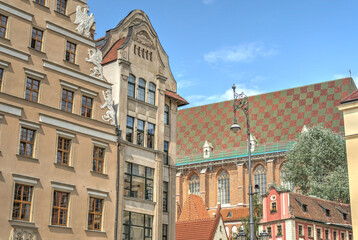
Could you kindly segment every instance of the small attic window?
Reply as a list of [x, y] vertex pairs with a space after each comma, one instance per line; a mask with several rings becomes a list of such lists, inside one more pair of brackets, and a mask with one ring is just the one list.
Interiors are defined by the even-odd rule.
[[233, 212], [229, 211], [226, 217], [232, 217], [232, 213]]
[[319, 205], [327, 217], [330, 217], [330, 210], [326, 208], [319, 204]]
[[340, 209], [336, 207], [336, 208], [339, 212], [341, 215], [343, 219], [343, 220], [347, 221], [348, 219], [348, 214], [344, 212]]
[[308, 208], [307, 210], [307, 204], [304, 204], [299, 201], [296, 199], [295, 199], [299, 206], [301, 207], [302, 211], [307, 212]]
[[330, 216], [330, 210], [329, 209], [325, 209], [325, 212], [326, 216]]

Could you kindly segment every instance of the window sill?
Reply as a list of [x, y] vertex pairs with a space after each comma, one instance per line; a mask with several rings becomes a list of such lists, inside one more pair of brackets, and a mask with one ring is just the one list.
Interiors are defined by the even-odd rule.
[[72, 230], [72, 228], [68, 226], [54, 225], [48, 225], [48, 227], [55, 228], [67, 229]]
[[67, 64], [74, 66], [74, 67], [79, 68], [79, 65], [70, 61], [66, 60], [67, 59], [63, 59], [63, 61], [66, 65]]
[[7, 43], [11, 43], [10, 39], [5, 37], [0, 37], [1, 40]]
[[36, 6], [39, 6], [45, 8], [47, 10], [51, 9], [47, 6], [39, 3], [35, 1], [33, 1]]
[[107, 233], [105, 231], [97, 230], [88, 229], [84, 230], [87, 232], [91, 232], [105, 234]]
[[97, 176], [105, 178], [108, 178], [108, 174], [95, 171], [92, 170], [90, 171], [93, 176]]
[[35, 229], [39, 228], [34, 224], [36, 223], [26, 221], [18, 220], [8, 220], [11, 226], [14, 227], [23, 227]]
[[65, 17], [69, 19], [70, 17], [67, 15], [60, 12], [56, 10], [54, 10], [55, 14], [61, 16]]
[[24, 160], [34, 162], [39, 162], [39, 160], [35, 158], [23, 155], [17, 154], [16, 155], [19, 161], [20, 160]]
[[30, 46], [28, 46], [28, 49], [35, 51], [41, 54], [46, 55], [46, 53], [41, 50], [36, 50], [38, 49], [33, 48]]
[[66, 169], [70, 170], [74, 171], [74, 167], [69, 165], [66, 165], [55, 162], [55, 164], [54, 162], [55, 167], [62, 168], [68, 168]]
[[128, 97], [127, 95], [128, 99], [133, 100], [133, 101], [147, 106], [155, 109], [156, 110], [159, 108], [155, 105], [153, 105], [144, 101], [140, 100], [136, 98], [133, 98], [129, 96]]
[[155, 205], [156, 203], [150, 200], [147, 200], [133, 197], [125, 196], [123, 197], [128, 200], [133, 201], [141, 202], [150, 204]]

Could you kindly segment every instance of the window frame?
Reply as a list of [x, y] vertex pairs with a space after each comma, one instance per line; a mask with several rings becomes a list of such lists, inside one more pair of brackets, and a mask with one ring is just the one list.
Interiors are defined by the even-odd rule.
[[[56, 149], [55, 164], [57, 164], [63, 166], [72, 167], [73, 165], [72, 158], [74, 146], [74, 140], [76, 136], [76, 135], [71, 133], [60, 131], [62, 130], [57, 130], [57, 133], [56, 138], [57, 136], [56, 143]], [[59, 142], [59, 138], [66, 139], [70, 141], [69, 147], [67, 152], [68, 154], [68, 164], [64, 164], [62, 163], [62, 159], [61, 157], [61, 162], [58, 162], [58, 154], [59, 148], [58, 150]]]
[[[137, 145], [144, 147], [145, 135], [145, 121], [138, 119], [137, 120], [137, 128], [136, 126], [137, 132]], [[138, 127], [140, 122], [144, 123], [143, 124], [143, 128], [142, 129]], [[142, 139], [142, 142], [139, 142], [139, 139]]]
[[259, 189], [258, 193], [260, 197], [261, 196], [267, 192], [267, 178], [266, 169], [261, 165], [259, 165], [255, 168], [254, 173], [254, 183], [255, 185], [259, 185]]
[[[65, 54], [65, 61], [75, 64], [76, 64], [77, 47], [77, 44], [69, 41], [67, 39], [66, 43]], [[74, 46], [74, 50], [73, 51], [72, 46]], [[73, 57], [73, 60], [70, 58]]]
[[4, 89], [3, 85], [4, 79], [4, 75], [5, 69], [2, 67], [0, 67], [0, 92], [3, 92], [3, 87]]
[[[25, 99], [29, 101], [38, 103], [39, 102], [40, 90], [41, 81], [37, 79], [27, 76], [26, 76], [25, 93]], [[33, 99], [33, 93], [37, 93], [36, 100], [35, 102]], [[31, 88], [28, 87], [29, 81], [30, 79], [31, 83]], [[35, 82], [37, 82], [37, 89], [34, 88]], [[28, 92], [29, 90], [30, 94], [28, 96]]]
[[164, 159], [163, 164], [165, 165], [169, 165], [169, 143], [170, 145], [169, 141], [164, 141], [163, 148], [164, 154], [165, 152], [164, 157]]
[[[155, 169], [143, 165], [135, 164], [137, 163], [126, 162], [125, 173], [124, 171], [125, 179], [126, 182], [126, 175], [129, 179], [129, 186], [128, 193], [129, 191], [129, 196], [127, 196], [124, 192], [124, 196], [153, 202], [154, 184], [154, 175]], [[137, 178], [144, 179], [144, 181], [143, 198], [137, 197], [133, 195], [133, 177]], [[135, 165], [139, 167], [144, 168], [144, 177], [139, 174], [134, 173], [133, 169], [133, 165]], [[153, 172], [153, 176], [151, 179], [148, 175], [149, 170]], [[128, 166], [130, 166], [130, 172], [128, 172]], [[149, 184], [151, 181], [151, 185]], [[125, 187], [124, 190], [126, 190]]]
[[[223, 205], [229, 205], [230, 203], [230, 177], [229, 173], [225, 170], [222, 170], [217, 176], [217, 200]], [[223, 188], [220, 188], [220, 185], [223, 185]]]
[[155, 84], [151, 82], [149, 82], [148, 87], [148, 95], [147, 102], [152, 105], [155, 105], [156, 103], [156, 84]]
[[298, 235], [300, 236], [304, 236], [304, 226], [300, 224], [298, 224]]
[[[51, 221], [51, 225], [56, 226], [68, 226], [69, 213], [69, 209], [70, 193], [68, 192], [55, 189], [52, 192], [52, 202]], [[65, 210], [66, 211], [66, 215], [65, 219], [66, 223], [65, 224], [61, 224], [59, 223], [60, 221], [61, 213], [60, 215], [61, 210]], [[55, 193], [60, 193], [60, 197], [59, 206], [55, 206]], [[65, 207], [62, 206], [62, 201], [61, 195], [66, 195], [67, 197], [67, 203], [66, 201], [67, 206]], [[58, 223], [54, 223], [54, 210], [57, 209], [59, 214], [58, 213], [57, 219]]]
[[312, 228], [313, 230], [312, 226], [307, 226], [307, 234], [309, 238], [312, 238], [313, 237], [312, 232], [313, 234]]
[[272, 201], [271, 203], [270, 201], [270, 213], [277, 213], [277, 202], [276, 201]]
[[[135, 98], [136, 86], [136, 78], [133, 74], [129, 74], [128, 81], [127, 92], [127, 96], [132, 97], [130, 98]], [[130, 92], [130, 87], [128, 86], [131, 86], [131, 90]], [[134, 96], [131, 96], [132, 94]], [[130, 94], [131, 92], [131, 95]]]
[[168, 238], [168, 224], [163, 224], [162, 231], [162, 240], [167, 240]]
[[[283, 235], [283, 231], [282, 226], [281, 224], [277, 224], [276, 227], [276, 236], [282, 236]], [[280, 227], [280, 232], [279, 230]]]
[[[56, 12], [60, 13], [64, 15], [66, 15], [67, 10], [67, 6], [68, 2], [67, 0], [57, 0], [56, 5]], [[64, 1], [64, 6], [60, 3], [63, 3]]]
[[318, 227], [316, 229], [316, 238], [318, 239], [322, 239], [322, 228]]
[[[148, 122], [147, 125], [147, 148], [154, 149], [155, 149], [155, 124]], [[153, 129], [150, 128], [150, 126], [153, 126]]]
[[169, 198], [168, 199], [169, 195], [169, 182], [164, 181], [163, 184], [163, 212], [168, 212], [169, 210], [169, 200], [168, 202]]
[[[11, 219], [14, 220], [20, 221], [31, 222], [32, 216], [33, 200], [34, 190], [34, 186], [27, 184], [15, 182], [14, 187], [12, 201], [12, 208]], [[24, 187], [28, 187], [31, 191], [30, 196], [30, 201], [23, 201], [23, 191]], [[24, 218], [22, 218], [22, 208], [23, 204], [29, 205], [29, 214], [28, 219]], [[22, 186], [21, 194], [20, 199], [22, 200], [17, 200], [15, 199], [16, 193], [16, 186], [18, 185]], [[20, 202], [19, 218], [16, 218], [14, 217], [15, 205], [16, 202]]]
[[[143, 229], [143, 240], [153, 239], [153, 221], [154, 217], [155, 216], [141, 213], [127, 211], [123, 211], [123, 224], [122, 239], [127, 240], [131, 239], [130, 236], [130, 234], [132, 227], [140, 228]], [[133, 212], [134, 214], [143, 215], [143, 225], [136, 225], [132, 223], [135, 221], [132, 221], [132, 216]], [[127, 214], [128, 212], [128, 222], [124, 220], [126, 220], [125, 214]], [[147, 224], [147, 220], [149, 219], [151, 221], [150, 224]], [[150, 234], [148, 237], [147, 233], [147, 229]], [[125, 231], [126, 229], [127, 227], [129, 231], [127, 232]]]
[[[127, 115], [126, 122], [126, 141], [133, 143], [134, 141], [134, 124], [135, 118]], [[129, 134], [131, 135], [130, 139], [128, 138]], [[131, 119], [131, 121], [129, 121], [127, 120]]]
[[[17, 150], [17, 154], [22, 157], [35, 159], [37, 151], [36, 152], [37, 146], [37, 140], [38, 142], [37, 131], [39, 130], [40, 126], [40, 124], [29, 122], [22, 120], [20, 120], [19, 123], [18, 143]], [[24, 128], [33, 131], [34, 131], [34, 137], [32, 149], [32, 156], [25, 155], [20, 153], [21, 147], [21, 139], [22, 131], [20, 131]]]
[[[43, 47], [44, 37], [44, 30], [41, 29], [36, 27], [32, 27], [31, 36], [30, 47], [38, 51], [42, 51]], [[41, 32], [41, 38], [38, 39], [39, 32]], [[40, 45], [39, 49], [37, 48], [37, 44], [39, 41]], [[35, 34], [35, 38], [34, 35], [34, 30], [36, 31]]]
[[[100, 197], [91, 195], [89, 195], [88, 203], [87, 220], [87, 230], [98, 231], [103, 231], [103, 222], [104, 204], [104, 199]], [[100, 212], [96, 211], [95, 202], [93, 202], [94, 204], [94, 209], [91, 213], [91, 199], [98, 200], [101, 202], [101, 210]], [[95, 224], [95, 220], [94, 222], [95, 217], [94, 216], [100, 216], [100, 226], [99, 228], [95, 228], [94, 226]], [[94, 215], [93, 216], [93, 223], [91, 228], [89, 224], [90, 215]]]
[[165, 104], [164, 107], [164, 123], [165, 125], [169, 125], [170, 123], [170, 108], [168, 104]]
[[198, 174], [194, 173], [190, 176], [188, 183], [189, 194], [194, 194], [198, 196], [200, 195], [200, 180]]
[[[92, 167], [92, 171], [98, 173], [104, 174], [105, 172], [105, 161], [106, 151], [106, 147], [102, 146], [97, 145], [99, 144], [95, 144], [93, 145]], [[103, 150], [102, 158], [95, 158], [95, 151], [96, 149], [100, 149]], [[102, 171], [97, 170], [99, 169], [98, 166], [101, 161], [102, 166], [101, 167]], [[95, 160], [97, 161], [96, 168], [95, 170]]]
[[[88, 118], [92, 118], [94, 100], [93, 98], [86, 95], [82, 95], [81, 102], [81, 116]], [[88, 104], [88, 100], [92, 101], [90, 106], [87, 105]], [[85, 99], [86, 105], [84, 105], [83, 103], [85, 97]], [[91, 116], [88, 116], [88, 111], [90, 113], [89, 115]]]
[[[146, 98], [145, 94], [146, 92], [146, 82], [143, 78], [139, 78], [137, 90], [137, 98], [140, 102], [141, 101], [145, 102]], [[140, 98], [144, 97], [143, 98], [143, 99]]]
[[[6, 39], [7, 37], [9, 17], [1, 13], [0, 14], [0, 38], [4, 38]], [[2, 23], [3, 23], [2, 19], [3, 17], [6, 18], [6, 22], [4, 26]], [[4, 30], [4, 34], [3, 35], [5, 36], [1, 36], [2, 29], [6, 29]]]
[[[32, 1], [40, 5], [45, 6], [46, 6], [46, 0], [34, 0]], [[43, 1], [43, 3], [40, 2]]]
[[[61, 91], [61, 100], [60, 109], [63, 111], [72, 113], [74, 109], [74, 100], [75, 92], [67, 89], [68, 88], [62, 88]], [[72, 93], [72, 100], [69, 100], [68, 95], [69, 97], [69, 93]], [[71, 105], [71, 111], [68, 111], [69, 107], [68, 108], [69, 102]], [[63, 98], [64, 94], [65, 91], [66, 93], [66, 98]], [[63, 104], [63, 103], [65, 103], [64, 107]]]
[[[26, 126], [22, 126], [21, 124], [20, 129], [20, 134], [19, 149], [18, 154], [21, 156], [32, 158], [34, 157], [35, 148], [36, 136], [36, 130], [28, 127]], [[26, 132], [26, 140], [22, 140], [22, 136], [23, 131], [22, 131], [23, 129], [34, 132], [33, 133], [33, 142], [31, 142], [27, 140], [28, 134], [28, 132]], [[27, 155], [27, 145], [30, 145], [31, 147], [31, 155]], [[25, 144], [24, 153], [21, 152], [21, 146], [23, 142]]]

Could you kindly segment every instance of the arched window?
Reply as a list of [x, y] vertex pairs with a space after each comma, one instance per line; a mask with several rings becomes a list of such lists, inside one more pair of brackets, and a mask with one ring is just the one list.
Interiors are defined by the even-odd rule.
[[130, 73], [128, 80], [128, 91], [127, 95], [130, 97], [134, 98], [135, 96], [135, 76], [131, 74]]
[[140, 78], [139, 80], [138, 89], [138, 99], [142, 101], [145, 101], [145, 95], [146, 81], [144, 79]]
[[164, 123], [165, 125], [169, 125], [169, 105], [165, 104], [164, 115]]
[[258, 193], [260, 197], [267, 192], [266, 176], [266, 172], [263, 166], [259, 165], [256, 169], [254, 173], [254, 182], [255, 186], [258, 185], [259, 187]]
[[194, 174], [190, 177], [189, 182], [189, 194], [192, 194], [199, 195], [200, 189], [200, 184], [198, 175]]
[[229, 204], [230, 202], [230, 182], [229, 175], [226, 171], [222, 171], [219, 175], [218, 180], [218, 202], [220, 202], [222, 204]]
[[155, 105], [155, 101], [156, 89], [156, 85], [150, 82], [149, 84], [148, 93], [148, 103], [153, 104], [151, 105]]
[[281, 187], [283, 188], [291, 191], [294, 192], [294, 187], [293, 183], [284, 180], [286, 173], [285, 167], [283, 164], [281, 167], [280, 173], [281, 183]]

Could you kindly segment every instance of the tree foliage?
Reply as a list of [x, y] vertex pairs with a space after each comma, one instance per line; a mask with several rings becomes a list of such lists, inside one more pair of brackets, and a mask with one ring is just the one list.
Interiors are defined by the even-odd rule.
[[[254, 222], [255, 234], [253, 234], [257, 237], [259, 235], [258, 228], [258, 223], [259, 223], [261, 219], [263, 214], [262, 203], [260, 203], [258, 197], [256, 193], [254, 196], [253, 194], [253, 214]], [[249, 237], [249, 219], [250, 221], [249, 215], [242, 219], [242, 224], [244, 228], [244, 232], [246, 236], [247, 240]]]
[[348, 174], [347, 167], [345, 141], [342, 136], [334, 133], [331, 130], [323, 128], [321, 125], [317, 125], [300, 134], [298, 141], [289, 152], [288, 150], [286, 157], [287, 161], [284, 166], [285, 176], [285, 180], [293, 183], [303, 194], [312, 195], [329, 200], [347, 203], [349, 202]]

